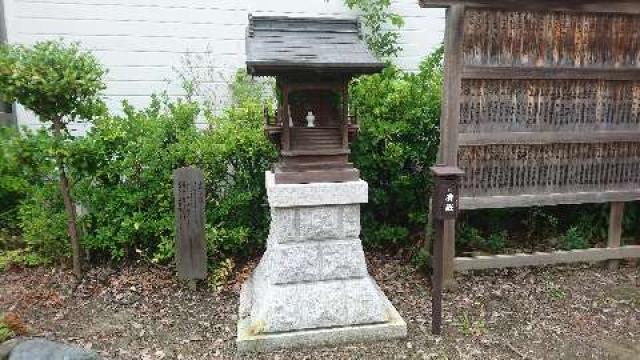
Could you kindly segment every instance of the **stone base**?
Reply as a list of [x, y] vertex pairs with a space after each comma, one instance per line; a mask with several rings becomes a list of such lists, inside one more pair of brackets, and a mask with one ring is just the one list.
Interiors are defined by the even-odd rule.
[[[396, 339], [407, 337], [407, 328], [405, 322], [380, 289], [374, 284], [385, 307], [385, 322], [381, 323], [323, 328], [254, 335], [252, 327], [253, 322], [250, 316], [241, 319], [238, 323], [236, 344], [238, 353], [265, 352], [304, 347], [314, 347], [331, 346]], [[250, 295], [253, 291], [252, 286], [252, 281], [248, 281], [243, 288], [240, 300], [240, 308], [247, 308], [251, 302]]]
[[320, 346], [406, 337], [406, 324], [368, 273], [364, 253], [360, 239], [360, 204], [367, 202], [367, 183], [361, 180], [340, 183], [276, 184], [273, 172], [266, 175], [266, 185], [271, 214], [271, 223], [266, 252], [252, 275], [243, 286], [240, 298], [237, 346], [239, 352], [272, 350], [302, 346]]

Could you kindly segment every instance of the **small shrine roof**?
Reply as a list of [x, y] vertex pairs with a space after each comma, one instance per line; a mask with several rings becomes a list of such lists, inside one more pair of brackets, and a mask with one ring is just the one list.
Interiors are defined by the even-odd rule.
[[271, 76], [296, 71], [310, 71], [344, 73], [351, 74], [373, 73], [381, 70], [385, 65], [375, 58], [368, 48], [361, 35], [358, 19], [320, 18], [304, 18], [265, 16], [250, 16], [246, 45], [247, 55], [247, 70], [254, 75], [266, 75]]

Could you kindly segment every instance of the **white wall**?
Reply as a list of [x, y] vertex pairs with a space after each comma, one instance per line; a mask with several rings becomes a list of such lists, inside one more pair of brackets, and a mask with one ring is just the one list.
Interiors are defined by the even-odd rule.
[[[171, 96], [181, 96], [183, 92], [178, 80], [177, 71], [184, 68], [185, 53], [189, 52], [192, 59], [200, 57], [199, 63], [208, 65], [216, 73], [212, 76], [204, 75], [205, 69], [195, 69], [212, 82], [206, 86], [216, 91], [218, 102], [225, 102], [227, 81], [237, 69], [244, 66], [245, 54], [244, 39], [249, 13], [267, 15], [351, 17], [355, 15], [342, 4], [344, 0], [99, 0], [4, 0], [8, 41], [16, 43], [30, 43], [46, 39], [62, 39], [81, 42], [82, 46], [93, 51], [102, 63], [108, 68], [106, 97], [111, 109], [117, 110], [124, 98], [137, 107], [147, 104], [151, 93], [165, 91]], [[404, 50], [397, 60], [398, 64], [408, 70], [415, 70], [420, 60], [441, 42], [444, 28], [444, 11], [437, 9], [420, 9], [417, 0], [393, 0], [392, 9], [403, 16], [406, 23], [402, 31], [401, 45]], [[19, 125], [37, 126], [36, 118], [20, 107], [17, 112]]]

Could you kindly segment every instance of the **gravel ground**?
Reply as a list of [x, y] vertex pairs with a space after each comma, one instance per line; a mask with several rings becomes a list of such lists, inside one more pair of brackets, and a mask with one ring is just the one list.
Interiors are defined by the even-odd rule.
[[[457, 275], [458, 287], [444, 296], [444, 337], [430, 336], [430, 290], [428, 280], [403, 259], [372, 253], [368, 258], [371, 272], [408, 324], [409, 336], [404, 340], [302, 351], [286, 351], [243, 358], [250, 359], [579, 359], [640, 359], [640, 269], [632, 264], [626, 264], [617, 271], [607, 271], [600, 265], [582, 265], [488, 271]], [[71, 272], [58, 269], [16, 269], [0, 274], [0, 312], [19, 316], [33, 334], [93, 349], [108, 359], [235, 359], [235, 330], [240, 286], [252, 269], [254, 262], [241, 268], [221, 291], [201, 290], [193, 291], [176, 281], [169, 269], [141, 265], [116, 269], [94, 268], [80, 285], [74, 287]]]

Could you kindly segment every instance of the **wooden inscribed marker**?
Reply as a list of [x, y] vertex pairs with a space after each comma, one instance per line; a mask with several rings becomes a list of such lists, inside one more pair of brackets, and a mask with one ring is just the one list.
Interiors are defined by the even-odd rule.
[[447, 245], [447, 241], [452, 241], [445, 237], [445, 224], [452, 223], [456, 219], [459, 209], [459, 179], [464, 173], [459, 168], [450, 166], [433, 166], [431, 170], [433, 177], [434, 186], [433, 186], [431, 210], [434, 223], [435, 237], [433, 245], [432, 309], [432, 335], [441, 335], [442, 329], [442, 300], [443, 284], [446, 278], [445, 273], [445, 249]]
[[174, 171], [174, 187], [176, 222], [176, 262], [179, 279], [188, 280], [205, 279], [207, 275], [207, 261], [205, 231], [205, 197], [204, 178], [202, 170], [191, 167], [184, 167]]

